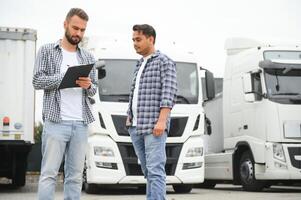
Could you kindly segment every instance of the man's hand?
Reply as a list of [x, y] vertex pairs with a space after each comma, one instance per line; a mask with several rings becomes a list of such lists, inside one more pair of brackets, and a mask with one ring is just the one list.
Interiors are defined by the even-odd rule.
[[126, 120], [126, 124], [125, 124], [127, 128], [131, 126], [132, 124], [131, 119], [130, 121], [129, 115]]
[[164, 120], [160, 120], [159, 122], [158, 120], [153, 130], [153, 135], [159, 137], [157, 136], [161, 136], [164, 132], [166, 128], [166, 121]]
[[88, 77], [80, 77], [78, 78], [80, 79], [76, 80], [76, 84], [80, 86], [81, 88], [85, 89], [89, 89], [92, 83], [90, 78]]
[[156, 136], [161, 136], [163, 134], [167, 127], [166, 128], [167, 119], [169, 115], [171, 109], [169, 108], [161, 108], [158, 120], [154, 127], [153, 131], [153, 135]]

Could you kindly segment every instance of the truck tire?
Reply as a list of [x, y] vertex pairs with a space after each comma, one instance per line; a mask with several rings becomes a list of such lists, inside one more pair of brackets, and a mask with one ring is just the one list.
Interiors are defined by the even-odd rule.
[[12, 185], [15, 187], [21, 187], [25, 185], [26, 181], [26, 172], [27, 164], [25, 159], [17, 156], [14, 158], [13, 165]]
[[95, 184], [91, 184], [87, 183], [87, 173], [86, 160], [85, 162], [83, 174], [83, 180], [82, 189], [85, 190], [86, 193], [89, 194], [96, 194], [98, 190], [97, 185]]
[[183, 184], [179, 185], [172, 185], [173, 188], [176, 193], [190, 193], [192, 189], [192, 185], [188, 184]]
[[208, 180], [204, 180], [204, 182], [199, 184], [196, 184], [195, 187], [200, 188], [208, 189], [212, 189], [216, 186], [216, 182], [214, 181]]
[[21, 187], [25, 185], [26, 181], [26, 177], [25, 170], [23, 170], [23, 172], [20, 171], [16, 173], [12, 179], [12, 185], [16, 187]]
[[260, 191], [265, 187], [266, 183], [265, 181], [256, 180], [255, 176], [254, 161], [253, 157], [250, 151], [247, 151], [243, 153], [239, 164], [239, 174], [242, 186], [244, 190], [249, 191]]
[[90, 184], [86, 182], [84, 182], [84, 189], [87, 194], [96, 194], [98, 191], [97, 185], [95, 184]]

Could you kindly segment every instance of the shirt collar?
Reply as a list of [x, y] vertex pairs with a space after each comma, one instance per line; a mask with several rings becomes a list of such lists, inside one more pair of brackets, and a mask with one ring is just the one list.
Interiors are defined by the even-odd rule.
[[151, 54], [145, 57], [143, 57], [143, 61], [147, 61], [148, 59], [152, 57], [153, 54]]
[[152, 54], [151, 58], [154, 58], [159, 56], [160, 55], [160, 51], [158, 50], [157, 50]]
[[[62, 48], [61, 44], [61, 40], [62, 39], [58, 40], [55, 44], [54, 48], [57, 48], [61, 50]], [[77, 46], [77, 50], [80, 51], [81, 51], [81, 46], [80, 48], [78, 44]]]
[[[160, 55], [160, 51], [158, 50], [157, 49], [154, 53], [146, 57], [144, 57], [147, 59], [151, 59], [159, 56]], [[144, 59], [145, 58], [143, 57], [139, 60], [139, 63], [142, 63]]]

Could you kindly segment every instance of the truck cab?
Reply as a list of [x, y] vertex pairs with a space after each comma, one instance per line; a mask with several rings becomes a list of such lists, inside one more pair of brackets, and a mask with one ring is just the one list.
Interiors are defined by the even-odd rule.
[[[99, 59], [97, 66], [98, 76], [98, 89], [93, 106], [96, 120], [89, 128], [88, 150], [86, 156], [86, 162], [84, 176], [84, 186], [87, 193], [97, 191], [97, 185], [143, 186], [147, 183], [144, 178], [128, 132], [125, 126], [128, 106], [130, 87], [133, 78], [133, 74], [137, 61], [140, 57], [131, 49], [132, 45], [123, 46], [116, 42], [107, 46], [99, 46], [95, 39], [90, 38], [85, 47], [93, 53], [96, 59]], [[178, 88], [176, 104], [171, 112], [171, 125], [167, 140], [166, 147], [167, 160], [165, 168], [167, 176], [166, 179], [167, 184], [172, 185], [176, 192], [185, 193], [190, 192], [192, 188], [192, 184], [203, 182], [204, 176], [204, 168], [203, 141], [201, 135], [204, 135], [204, 113], [202, 107], [202, 90], [201, 83], [198, 78], [201, 70], [197, 65], [197, 63], [186, 55], [174, 56], [166, 52], [176, 63]], [[127, 51], [120, 51], [125, 48]]]
[[[213, 134], [209, 136], [207, 154], [205, 158], [206, 170], [205, 178], [208, 183], [216, 183], [220, 181], [229, 181], [235, 184], [241, 184], [246, 191], [259, 191], [266, 187], [280, 182], [285, 183], [292, 183], [301, 181], [301, 90], [299, 86], [301, 82], [301, 50], [299, 46], [277, 46], [268, 45], [252, 40], [240, 38], [233, 38], [226, 41], [227, 58], [223, 83], [223, 93], [213, 101], [208, 103], [205, 107], [206, 116], [210, 119]], [[219, 145], [212, 148], [214, 140]], [[221, 109], [213, 109], [217, 107]]]

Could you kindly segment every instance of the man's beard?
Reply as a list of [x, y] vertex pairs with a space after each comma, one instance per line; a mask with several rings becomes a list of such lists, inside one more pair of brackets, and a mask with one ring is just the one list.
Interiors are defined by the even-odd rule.
[[69, 43], [73, 45], [76, 45], [81, 42], [81, 38], [77, 36], [72, 36], [74, 37], [71, 36], [68, 30], [65, 31], [65, 36]]

